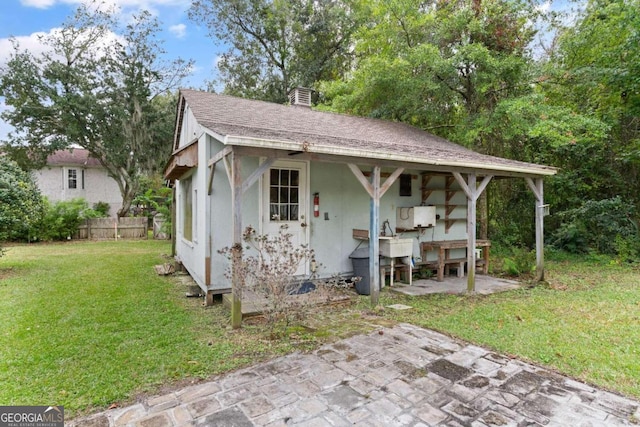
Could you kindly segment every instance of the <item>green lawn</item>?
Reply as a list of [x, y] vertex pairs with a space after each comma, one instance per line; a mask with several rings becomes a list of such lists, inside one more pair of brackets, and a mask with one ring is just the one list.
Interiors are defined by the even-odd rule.
[[138, 393], [157, 393], [160, 387], [183, 381], [192, 381], [291, 351], [296, 348], [316, 345], [312, 338], [276, 341], [264, 340], [257, 326], [248, 326], [239, 332], [229, 330], [229, 313], [219, 305], [203, 308], [202, 300], [184, 298], [186, 288], [175, 279], [156, 276], [153, 265], [168, 261], [160, 255], [170, 252], [168, 242], [146, 241], [92, 242], [13, 246], [0, 260], [0, 405], [64, 405], [69, 418], [89, 411], [105, 409], [111, 404], [131, 401]]
[[324, 308], [305, 317], [305, 328], [294, 328], [283, 338], [274, 341], [259, 322], [247, 321], [239, 332], [229, 328], [229, 313], [219, 304], [205, 308], [200, 299], [186, 299], [184, 285], [175, 277], [158, 277], [152, 267], [167, 261], [168, 242], [146, 241], [92, 242], [13, 246], [0, 261], [0, 405], [64, 405], [69, 418], [82, 414], [132, 402], [140, 393], [155, 393], [298, 349], [306, 350], [331, 340], [401, 321], [432, 328], [502, 352], [545, 365], [588, 382], [640, 399], [640, 271], [634, 266], [619, 266], [602, 260], [548, 262], [548, 284], [489, 296], [436, 295], [427, 297], [400, 296], [385, 289], [381, 294], [382, 304], [402, 303], [412, 306], [413, 310], [370, 309], [367, 296], [357, 297], [356, 305]]

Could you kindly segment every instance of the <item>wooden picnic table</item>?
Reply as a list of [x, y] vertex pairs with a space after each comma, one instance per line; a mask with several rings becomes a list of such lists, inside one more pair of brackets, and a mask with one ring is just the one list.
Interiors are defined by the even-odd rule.
[[[467, 240], [450, 240], [446, 241], [441, 241], [421, 242], [421, 255], [423, 263], [426, 262], [428, 251], [438, 251], [437, 270], [437, 281], [444, 281], [445, 268], [453, 264], [457, 264], [458, 277], [462, 277], [467, 258], [450, 258], [450, 249], [467, 249]], [[487, 274], [489, 265], [489, 249], [491, 245], [490, 240], [476, 240], [476, 248], [482, 248], [483, 255], [482, 259], [476, 261], [478, 266], [482, 266], [482, 270], [483, 274]]]

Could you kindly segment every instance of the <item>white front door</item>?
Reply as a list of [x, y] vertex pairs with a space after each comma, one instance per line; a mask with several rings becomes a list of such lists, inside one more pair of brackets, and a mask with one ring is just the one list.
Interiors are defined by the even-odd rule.
[[[309, 219], [308, 210], [308, 166], [307, 162], [285, 161], [276, 161], [264, 175], [262, 188], [263, 234], [277, 234], [281, 226], [287, 224], [289, 232], [293, 235], [292, 242], [295, 247], [308, 244], [308, 223]], [[309, 275], [309, 261], [301, 263], [295, 275]]]

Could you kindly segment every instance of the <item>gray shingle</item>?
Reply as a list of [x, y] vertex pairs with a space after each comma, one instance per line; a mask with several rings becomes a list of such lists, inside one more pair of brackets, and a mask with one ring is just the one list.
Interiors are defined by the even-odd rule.
[[315, 147], [332, 147], [344, 150], [359, 150], [361, 157], [382, 158], [389, 155], [415, 163], [432, 164], [445, 163], [454, 166], [466, 167], [471, 164], [480, 169], [492, 170], [517, 169], [521, 172], [534, 175], [552, 175], [556, 170], [550, 167], [484, 155], [404, 123], [318, 111], [307, 108], [277, 104], [191, 90], [181, 90], [181, 94], [197, 120], [201, 125], [222, 136], [253, 138], [265, 141], [278, 141], [302, 144], [307, 143], [313, 153]]

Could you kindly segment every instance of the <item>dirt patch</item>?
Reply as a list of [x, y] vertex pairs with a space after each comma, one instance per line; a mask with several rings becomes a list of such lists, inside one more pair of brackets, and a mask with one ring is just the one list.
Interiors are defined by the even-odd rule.
[[11, 277], [15, 275], [15, 270], [13, 267], [9, 267], [9, 268], [0, 269], [0, 280], [3, 280]]

